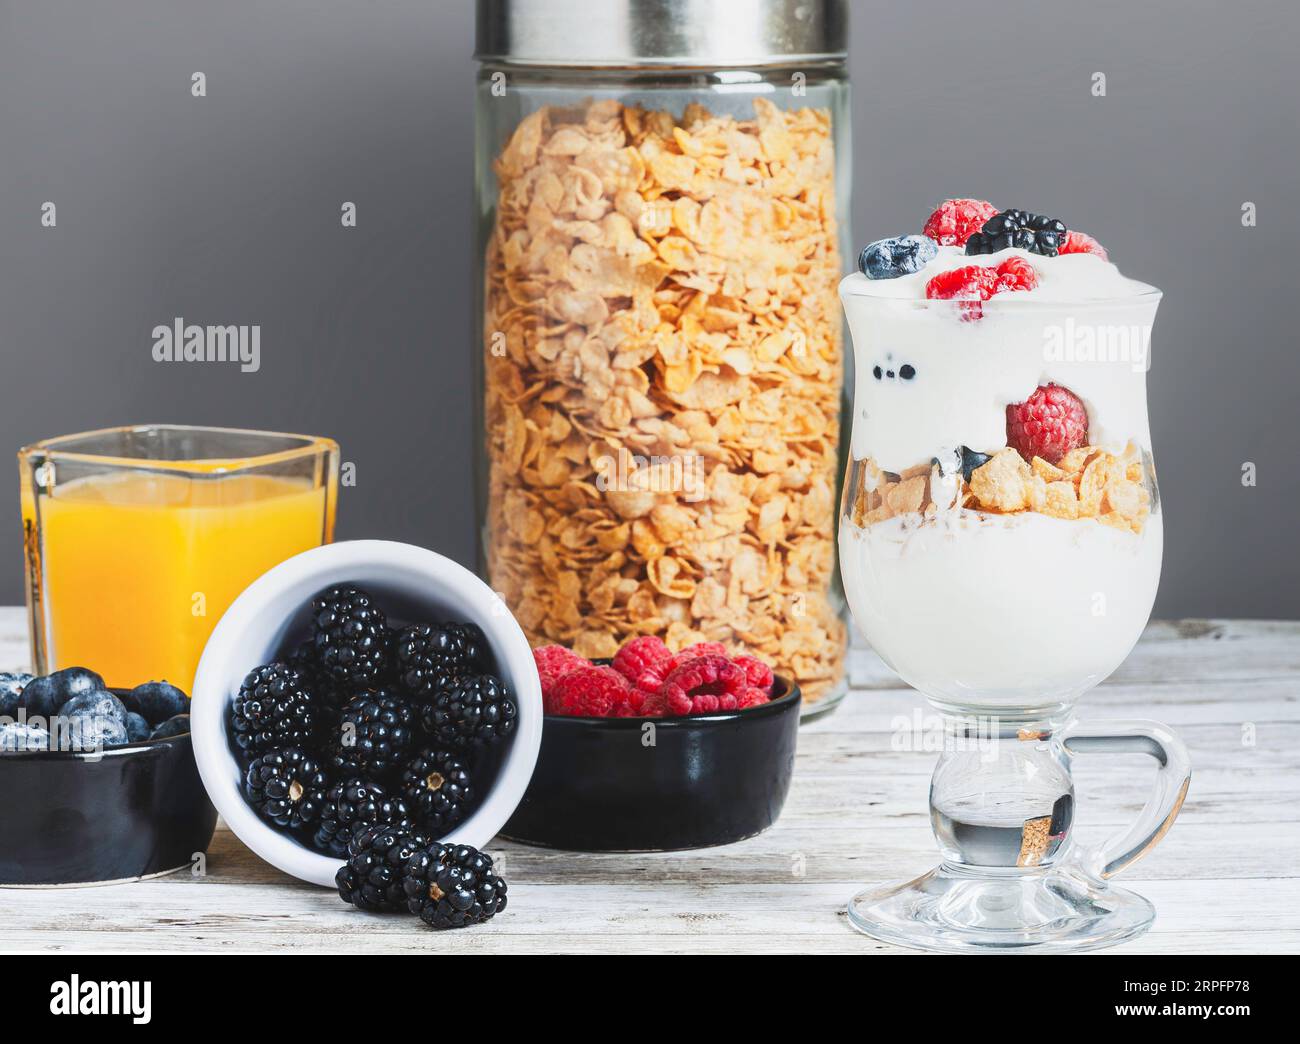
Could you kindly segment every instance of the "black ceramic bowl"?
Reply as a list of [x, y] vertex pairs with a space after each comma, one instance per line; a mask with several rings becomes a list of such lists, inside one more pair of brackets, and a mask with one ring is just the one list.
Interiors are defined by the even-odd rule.
[[41, 751], [0, 753], [0, 885], [70, 885], [126, 881], [165, 873], [190, 865], [194, 854], [205, 851], [213, 835], [217, 816], [198, 775], [189, 733], [171, 738], [107, 748], [100, 753]]
[[671, 851], [728, 844], [760, 833], [776, 822], [786, 798], [792, 776], [799, 725], [801, 696], [798, 687], [778, 677], [772, 702], [748, 710], [679, 718], [655, 719], [546, 716], [538, 762], [523, 799], [501, 833], [522, 842], [578, 851]]

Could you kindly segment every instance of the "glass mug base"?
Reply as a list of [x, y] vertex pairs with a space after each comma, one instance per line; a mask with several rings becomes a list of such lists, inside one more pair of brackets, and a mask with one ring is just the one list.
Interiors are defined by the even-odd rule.
[[915, 880], [868, 889], [854, 896], [847, 906], [848, 919], [855, 929], [881, 941], [935, 952], [972, 953], [1074, 952], [1111, 946], [1141, 936], [1152, 923], [1156, 914], [1150, 902], [1134, 893], [1059, 867], [1019, 870], [977, 869], [944, 863]]
[[[1108, 880], [1140, 858], [1165, 835], [1181, 808], [1189, 783], [1190, 768], [1185, 748], [1173, 733], [1157, 723], [1139, 720], [1082, 723], [1071, 717], [1040, 719], [945, 714], [943, 746], [930, 786], [930, 820], [943, 861], [936, 869], [912, 881], [866, 889], [848, 903], [848, 919], [859, 931], [886, 942], [945, 952], [1059, 952], [1106, 947], [1140, 935], [1154, 920], [1154, 908], [1143, 897], [1111, 885]], [[1096, 849], [1075, 842], [1076, 806], [1072, 759], [1088, 752], [1139, 754], [1158, 762], [1155, 785], [1139, 818], [1126, 830]]]

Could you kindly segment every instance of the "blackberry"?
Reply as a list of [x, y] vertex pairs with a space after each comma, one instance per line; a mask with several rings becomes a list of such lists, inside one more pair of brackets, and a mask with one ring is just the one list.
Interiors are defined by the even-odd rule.
[[255, 668], [246, 676], [233, 702], [231, 724], [235, 741], [240, 750], [250, 756], [279, 747], [312, 747], [317, 734], [317, 721], [314, 703], [298, 672], [286, 664], [278, 662]]
[[414, 711], [405, 700], [391, 690], [380, 689], [357, 694], [342, 708], [335, 762], [336, 767], [344, 771], [376, 777], [382, 777], [399, 766], [413, 748], [416, 738], [416, 724]]
[[348, 861], [336, 873], [336, 884], [341, 899], [361, 909], [375, 911], [398, 911], [406, 908], [405, 876], [408, 862], [422, 846], [422, 840], [401, 828], [385, 824], [357, 831], [348, 844]]
[[366, 687], [379, 683], [384, 675], [390, 638], [385, 615], [374, 603], [370, 595], [352, 585], [336, 585], [313, 598], [314, 622], [313, 639], [317, 663], [322, 671], [337, 684], [353, 689]]
[[336, 684], [329, 674], [322, 670], [316, 656], [314, 638], [307, 638], [297, 645], [287, 658], [288, 665], [297, 670], [305, 686], [314, 698], [321, 712], [328, 715], [336, 715], [345, 701], [345, 694]]
[[399, 682], [414, 696], [425, 702], [463, 676], [485, 668], [486, 641], [480, 629], [472, 624], [446, 624], [442, 625], [418, 625], [405, 628], [396, 637], [394, 644], [394, 666]]
[[295, 830], [314, 823], [321, 817], [330, 780], [321, 765], [307, 752], [297, 747], [286, 747], [267, 752], [254, 760], [248, 767], [244, 782], [245, 794], [250, 805], [262, 816], [278, 826]]
[[515, 702], [503, 683], [493, 675], [484, 674], [462, 677], [436, 696], [433, 703], [422, 708], [422, 721], [426, 732], [441, 747], [460, 750], [491, 745], [513, 732], [517, 711]]
[[1056, 219], [1018, 209], [1009, 209], [995, 215], [986, 221], [979, 232], [973, 233], [967, 241], [965, 253], [971, 255], [994, 253], [1012, 247], [1018, 248], [1047, 257], [1056, 257], [1067, 232], [1065, 224]]
[[336, 784], [328, 791], [314, 838], [316, 847], [327, 854], [346, 859], [348, 852], [348, 843], [358, 830], [384, 824], [411, 831], [416, 825], [403, 799], [390, 797], [382, 785], [361, 777], [352, 777]]
[[493, 863], [490, 857], [469, 846], [448, 846], [436, 842], [420, 848], [410, 856], [406, 865], [403, 884], [409, 910], [435, 929], [461, 928], [485, 922], [504, 909], [507, 903], [507, 886], [505, 880], [493, 873]]
[[405, 766], [401, 780], [402, 796], [420, 824], [433, 837], [442, 837], [464, 819], [474, 795], [470, 775], [467, 768], [454, 752], [432, 748], [427, 748]]

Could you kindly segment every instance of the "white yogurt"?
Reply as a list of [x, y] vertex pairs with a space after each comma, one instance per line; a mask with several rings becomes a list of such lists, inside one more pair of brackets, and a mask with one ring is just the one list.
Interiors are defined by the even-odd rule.
[[[898, 472], [962, 444], [985, 452], [1005, 445], [1005, 407], [1025, 400], [1039, 385], [1053, 382], [1065, 385], [1083, 400], [1089, 415], [1089, 443], [1119, 450], [1131, 439], [1146, 448], [1150, 443], [1145, 394], [1145, 374], [1150, 362], [1150, 333], [1160, 296], [1154, 288], [1122, 277], [1115, 266], [1091, 254], [1045, 258], [1016, 249], [973, 259], [947, 247], [918, 274], [891, 280], [871, 280], [857, 273], [842, 280], [840, 292], [852, 335], [856, 367], [852, 451], [855, 459], [871, 456], [885, 470]], [[924, 300], [924, 284], [937, 272], [970, 263], [995, 264], [1013, 254], [1026, 258], [1041, 274], [1038, 289], [1000, 294], [981, 304], [982, 317], [966, 321], [953, 302]], [[906, 381], [899, 375], [907, 364], [916, 374]]]
[[960, 510], [917, 524], [917, 516], [899, 516], [863, 529], [843, 521], [839, 538], [842, 578], [854, 619], [875, 650], [909, 684], [937, 702], [976, 710], [1045, 709], [1067, 705], [1111, 673], [1128, 655], [1147, 622], [1158, 584], [1162, 549], [1160, 514], [1150, 516], [1141, 534], [1125, 533], [1092, 520], [1066, 521], [1032, 513], [998, 517]]

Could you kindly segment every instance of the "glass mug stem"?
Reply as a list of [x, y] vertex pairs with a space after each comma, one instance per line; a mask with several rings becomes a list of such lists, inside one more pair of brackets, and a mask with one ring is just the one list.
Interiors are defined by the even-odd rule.
[[[1028, 723], [987, 718], [948, 717], [946, 745], [934, 772], [930, 793], [931, 817], [936, 839], [948, 867], [1001, 873], [1028, 872], [1055, 865], [1069, 866], [1101, 882], [1139, 859], [1165, 835], [1181, 808], [1189, 784], [1190, 762], [1185, 747], [1172, 731], [1154, 721], [1128, 720], [1081, 723], [1077, 721]], [[1126, 830], [1099, 847], [1082, 848], [1072, 843], [1076, 800], [1071, 768], [1075, 756], [1091, 753], [1141, 754], [1154, 758], [1159, 766], [1155, 787], [1139, 818]]]

